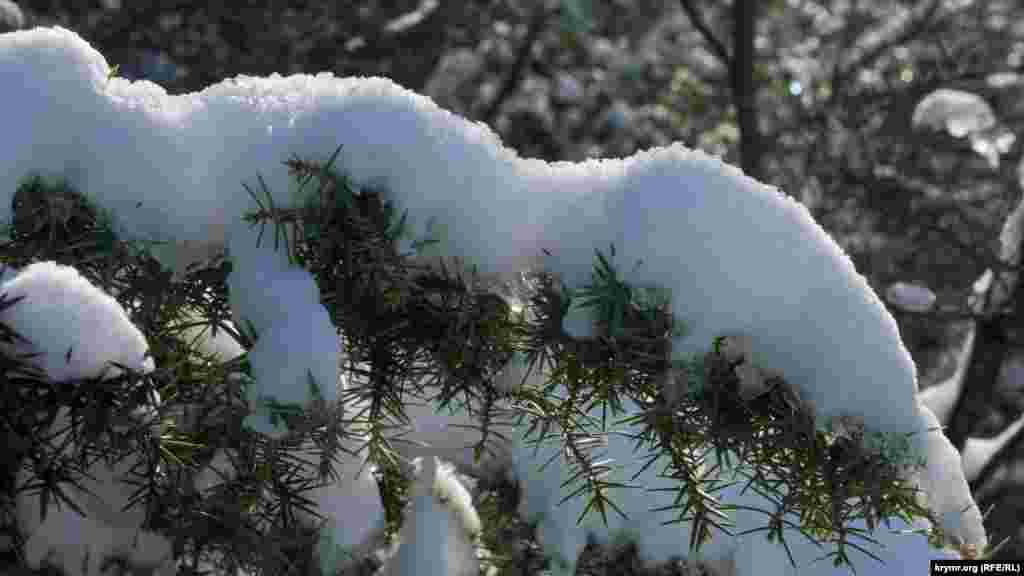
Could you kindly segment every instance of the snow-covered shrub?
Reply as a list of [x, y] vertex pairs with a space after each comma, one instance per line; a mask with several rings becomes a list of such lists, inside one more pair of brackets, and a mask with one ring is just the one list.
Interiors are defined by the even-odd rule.
[[[171, 542], [142, 528], [146, 517], [146, 507], [138, 503], [139, 477], [153, 473], [147, 453], [140, 444], [98, 456], [89, 452], [99, 425], [110, 422], [114, 430], [101, 433], [126, 440], [136, 428], [144, 436], [134, 442], [148, 442], [147, 433], [160, 427], [155, 424], [160, 397], [153, 389], [147, 393], [148, 404], [134, 406], [127, 401], [134, 391], [126, 385], [136, 375], [154, 371], [145, 339], [125, 313], [124, 309], [110, 296], [79, 275], [75, 269], [49, 261], [27, 266], [0, 283], [0, 298], [16, 303], [0, 312], [0, 323], [18, 333], [15, 346], [4, 345], [5, 355], [28, 355], [29, 361], [49, 382], [62, 383], [67, 388], [55, 396], [72, 405], [85, 399], [86, 411], [74, 410], [39, 395], [42, 389], [31, 380], [14, 380], [14, 372], [8, 372], [4, 402], [19, 401], [21, 413], [8, 412], [10, 418], [20, 419], [22, 424], [3, 429], [7, 445], [28, 441], [29, 435], [42, 433], [43, 445], [24, 451], [11, 451], [6, 457], [18, 465], [16, 476], [16, 506], [26, 562], [35, 569], [44, 563], [55, 564], [75, 574], [80, 569], [95, 575], [110, 558], [118, 557], [129, 565], [148, 566], [162, 574], [172, 573]], [[53, 478], [74, 480], [58, 488]], [[83, 474], [72, 478], [70, 470], [80, 470]], [[93, 390], [108, 385], [112, 391]]]
[[[761, 534], [725, 538], [710, 529], [723, 511], [704, 489], [723, 478], [743, 479], [744, 466], [714, 467], [706, 453], [689, 449], [724, 439], [746, 440], [732, 459], [771, 469], [757, 484], [793, 477], [811, 455], [830, 449], [800, 406], [812, 403], [819, 418], [859, 415], [868, 431], [909, 436], [913, 450], [929, 460], [919, 475], [893, 474], [892, 481], [916, 481], [926, 490], [928, 511], [907, 490], [879, 503], [860, 498], [867, 529], [884, 544], [899, 542], [877, 525], [877, 516], [901, 508], [939, 519], [947, 536], [984, 547], [986, 537], [954, 450], [918, 399], [915, 368], [885, 307], [845, 255], [799, 204], [703, 154], [674, 145], [621, 160], [552, 164], [519, 158], [484, 127], [460, 119], [386, 80], [299, 76], [236, 79], [187, 96], [169, 96], [157, 86], [110, 77], [106, 60], [72, 32], [55, 27], [0, 36], [0, 84], [17, 104], [0, 111], [0, 123], [18, 138], [0, 139], [0, 182], [15, 182], [29, 172], [62, 174], [113, 215], [118, 238], [211, 244], [211, 233], [223, 234], [227, 265], [217, 273], [230, 302], [205, 303], [204, 315], [231, 316], [246, 353], [238, 392], [271, 410], [249, 416], [257, 434], [231, 486], [240, 491], [231, 514], [248, 529], [230, 539], [268, 571], [277, 560], [254, 539], [294, 528], [287, 502], [310, 487], [288, 449], [311, 434], [327, 449], [341, 444], [335, 383], [341, 354], [338, 330], [345, 331], [359, 361], [368, 360], [373, 370], [352, 393], [366, 398], [367, 459], [382, 466], [394, 463], [384, 426], [399, 418], [405, 391], [433, 392], [442, 405], [455, 398], [480, 419], [483, 442], [490, 414], [504, 408], [527, 414], [514, 433], [511, 458], [523, 489], [522, 511], [542, 514], [540, 537], [547, 551], [570, 570], [587, 530], [634, 534], [643, 557], [660, 561], [702, 543], [702, 554], [733, 558], [739, 574], [754, 573], [765, 559], [805, 564], [820, 553], [802, 541], [779, 546], [784, 520], [831, 543], [847, 561], [843, 526], [859, 521], [845, 495], [823, 494], [846, 513], [801, 523], [798, 511], [822, 502], [820, 484], [777, 513], [767, 541]], [[523, 327], [482, 291], [465, 264], [507, 280], [533, 264], [553, 279], [537, 297], [534, 318]], [[424, 568], [445, 540], [436, 526], [447, 513], [421, 488], [410, 520], [405, 572]], [[439, 232], [433, 249], [457, 264], [409, 274], [394, 250], [404, 232], [418, 233], [432, 223]], [[698, 427], [657, 401], [665, 396], [690, 401], [669, 375], [685, 363], [704, 365]], [[542, 385], [525, 384], [503, 397], [493, 379], [518, 350], [540, 371]], [[592, 254], [613, 245], [627, 262], [643, 262], [623, 277], [593, 278]], [[871, 485], [842, 459], [865, 457], [862, 443], [846, 442], [833, 463], [845, 486]], [[925, 562], [928, 548], [900, 542], [883, 555], [896, 569]], [[754, 398], [736, 391], [753, 369], [782, 377], [793, 385], [776, 384]], [[723, 489], [723, 500], [768, 510], [779, 503], [734, 485]], [[719, 336], [743, 335], [744, 372], [712, 347]], [[664, 289], [670, 308], [647, 309], [632, 300], [628, 286]], [[565, 318], [579, 290], [597, 314], [581, 317], [582, 330], [567, 334]], [[298, 175], [321, 186], [297, 208], [288, 178]], [[695, 514], [694, 525], [661, 526], [681, 511], [671, 509], [679, 492]], [[740, 528], [762, 527], [766, 516], [743, 507], [732, 515]], [[531, 423], [553, 433], [553, 442], [533, 453]], [[160, 342], [156, 363], [187, 356]], [[789, 437], [766, 437], [774, 418]], [[12, 190], [0, 187], [0, 207], [10, 206]], [[334, 160], [349, 184], [327, 173]], [[336, 150], [329, 163], [312, 165], [327, 150]], [[686, 324], [686, 334], [673, 330], [675, 318]], [[606, 410], [624, 421], [607, 425]], [[592, 507], [602, 518], [580, 518]], [[598, 457], [605, 450], [621, 467]], [[424, 370], [433, 381], [423, 391]]]

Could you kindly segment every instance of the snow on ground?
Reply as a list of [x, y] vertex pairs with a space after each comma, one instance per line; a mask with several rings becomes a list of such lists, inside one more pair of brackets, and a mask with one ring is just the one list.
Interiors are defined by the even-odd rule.
[[[716, 335], [749, 334], [755, 366], [783, 373], [815, 402], [820, 417], [849, 413], [861, 415], [869, 428], [892, 433], [921, 431], [936, 420], [918, 404], [915, 367], [882, 303], [840, 249], [801, 205], [704, 154], [677, 146], [643, 152], [623, 160], [592, 160], [577, 164], [521, 159], [484, 125], [471, 123], [439, 109], [430, 100], [380, 78], [336, 78], [329, 74], [263, 78], [237, 77], [194, 94], [169, 96], [155, 84], [110, 78], [107, 60], [73, 32], [55, 27], [0, 35], [0, 80], [7, 104], [0, 112], [7, 137], [0, 140], [0, 182], [14, 183], [31, 171], [64, 176], [101, 206], [111, 209], [125, 237], [210, 244], [221, 231], [234, 269], [229, 281], [236, 326], [251, 320], [268, 344], [250, 353], [262, 393], [303, 401], [307, 368], [323, 384], [332, 383], [338, 362], [337, 337], [307, 273], [293, 268], [267, 244], [255, 247], [257, 233], [238, 217], [258, 207], [241, 184], [246, 181], [260, 197], [269, 192], [276, 205], [288, 204], [291, 187], [283, 161], [294, 156], [321, 160], [342, 144], [337, 167], [349, 173], [358, 186], [383, 186], [399, 208], [408, 210], [415, 233], [436, 220], [443, 254], [461, 257], [487, 271], [513, 275], [545, 249], [554, 255], [545, 262], [574, 288], [588, 281], [595, 251], [615, 243], [624, 277], [634, 284], [671, 288], [675, 312], [689, 327], [688, 338], [674, 342], [676, 356], [704, 352]], [[919, 450], [932, 456], [934, 465], [925, 476], [936, 512], [947, 516], [970, 501], [956, 452], [940, 434], [917, 434]], [[741, 544], [742, 554], [777, 556], [778, 551], [748, 540]], [[976, 514], [962, 525], [964, 537], [983, 538]], [[0, 186], [0, 206], [9, 207], [14, 185]], [[650, 523], [642, 528], [653, 543], [659, 536]], [[274, 241], [269, 228], [263, 242]]]

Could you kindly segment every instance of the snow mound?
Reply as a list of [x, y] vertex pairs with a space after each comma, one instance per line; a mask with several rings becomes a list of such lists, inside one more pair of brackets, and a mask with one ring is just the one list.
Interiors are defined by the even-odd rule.
[[108, 368], [107, 377], [116, 377], [122, 371], [108, 363], [117, 362], [137, 371], [148, 372], [154, 369], [153, 360], [145, 356], [148, 346], [144, 337], [115, 299], [94, 286], [74, 269], [51, 261], [31, 264], [0, 286], [0, 292], [7, 298], [25, 297], [21, 301], [0, 313], [0, 320], [29, 340], [30, 344], [18, 342], [13, 348], [15, 354], [42, 353], [33, 362], [56, 381], [97, 377]]

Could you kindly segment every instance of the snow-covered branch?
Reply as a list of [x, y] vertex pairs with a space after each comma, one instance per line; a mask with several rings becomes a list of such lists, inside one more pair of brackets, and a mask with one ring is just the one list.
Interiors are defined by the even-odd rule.
[[[901, 480], [922, 488], [927, 511], [949, 543], [987, 544], [983, 524], [963, 476], [959, 455], [918, 400], [915, 368], [890, 315], [849, 259], [801, 205], [709, 156], [675, 145], [620, 160], [553, 164], [520, 158], [483, 125], [467, 122], [382, 78], [238, 77], [191, 95], [169, 96], [155, 85], [110, 77], [107, 61], [74, 33], [57, 27], [0, 35], [0, 80], [13, 104], [0, 111], [0, 182], [19, 183], [29, 174], [60, 175], [113, 215], [112, 232], [129, 242], [163, 241], [187, 248], [224, 248], [229, 265], [220, 278], [221, 303], [246, 343], [240, 386], [250, 401], [253, 451], [240, 461], [239, 542], [263, 531], [293, 529], [293, 497], [331, 477], [305, 478], [300, 470], [310, 467], [290, 453], [297, 430], [310, 433], [319, 453], [338, 455], [348, 439], [367, 438], [365, 453], [352, 446], [343, 470], [367, 460], [385, 468], [395, 463], [381, 415], [400, 416], [409, 389], [486, 419], [499, 399], [533, 415], [509, 434], [508, 461], [524, 491], [520, 511], [540, 520], [542, 544], [570, 573], [589, 530], [606, 539], [615, 531], [636, 537], [643, 558], [660, 561], [687, 551], [689, 524], [661, 525], [677, 518], [675, 494], [692, 488], [662, 474], [711, 468], [708, 480], [742, 479], [743, 466], [713, 466], [676, 447], [696, 413], [669, 414], [653, 427], [655, 398], [691, 396], [663, 388], [691, 384], [664, 375], [699, 358], [708, 369], [693, 405], [733, 425], [720, 439], [760, 433], [755, 427], [787, 413], [814, 451], [822, 423], [852, 416], [866, 432], [832, 463], [850, 479], [867, 437], [909, 438], [908, 454], [927, 458], [924, 469], [903, 466]], [[513, 355], [521, 324], [462, 266], [408, 273], [399, 255], [428, 235], [434, 255], [475, 267], [486, 277], [510, 281], [532, 266], [561, 284], [526, 321], [531, 361], [546, 354], [532, 380], [503, 395], [493, 381]], [[738, 574], [755, 573], [767, 558], [804, 567], [821, 552], [796, 537], [785, 547], [760, 535], [767, 511], [773, 533], [797, 526], [777, 504], [796, 495], [744, 491], [745, 480], [721, 491], [739, 532], [733, 539], [714, 535], [701, 554], [734, 560]], [[425, 453], [406, 536], [408, 565], [424, 569], [432, 521], [445, 516], [426, 489], [442, 468]], [[355, 522], [335, 544], [351, 549], [371, 518], [338, 518], [345, 497], [373, 511], [371, 479], [350, 474], [318, 506], [334, 507], [333, 522]], [[917, 570], [932, 553], [923, 539], [891, 535], [868, 514], [862, 525], [888, 548], [880, 553], [892, 572]], [[291, 159], [319, 159], [333, 149], [340, 178], [324, 178], [311, 206], [284, 165]], [[50, 321], [33, 342], [45, 348], [44, 367], [60, 371], [65, 336], [31, 298], [20, 305], [34, 314], [11, 320], [24, 330]], [[345, 420], [349, 384], [338, 386], [339, 365], [352, 352], [371, 369], [358, 389], [372, 418]], [[590, 494], [563, 491], [584, 476], [586, 485], [617, 490], [611, 499], [625, 514], [606, 514], [607, 526], [585, 515]], [[597, 422], [614, 469], [587, 454], [577, 434], [586, 422]], [[599, 313], [573, 328], [563, 324], [577, 294]], [[560, 441], [533, 449], [530, 422], [547, 422]], [[96, 295], [62, 315], [83, 331]], [[594, 267], [593, 257], [611, 245], [628, 268]], [[640, 361], [654, 337], [635, 329], [661, 325], [661, 356]], [[670, 295], [661, 308], [638, 305], [647, 288]], [[148, 344], [173, 362], [154, 369], [169, 372], [185, 353], [171, 354], [168, 343]], [[750, 446], [782, 446], [764, 437], [721, 453], [746, 456]], [[836, 507], [849, 498], [882, 500], [876, 495], [831, 492]], [[108, 363], [101, 345], [79, 337], [81, 347], [99, 346], [88, 363]], [[0, 209], [9, 210], [16, 185], [0, 188]], [[739, 350], [720, 351], [721, 336], [741, 336]], [[648, 459], [635, 454], [638, 437], [657, 448]], [[604, 408], [618, 408], [627, 420], [608, 426]], [[752, 483], [771, 486], [784, 472], [778, 469]], [[170, 278], [174, 260], [150, 274]], [[687, 327], [685, 333], [673, 330], [675, 317]], [[154, 321], [149, 338], [164, 334]], [[342, 352], [343, 332], [353, 348]]]

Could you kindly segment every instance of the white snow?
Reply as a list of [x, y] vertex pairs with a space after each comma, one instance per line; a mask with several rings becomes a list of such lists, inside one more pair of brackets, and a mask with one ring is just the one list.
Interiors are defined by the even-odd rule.
[[[394, 441], [393, 446], [400, 456], [407, 461], [434, 456], [454, 465], [461, 472], [479, 477], [492, 471], [503, 462], [508, 460], [507, 448], [498, 436], [489, 436], [486, 450], [478, 462], [474, 457], [473, 447], [481, 440], [480, 421], [472, 418], [462, 406], [451, 405], [443, 408], [433, 402], [415, 397], [406, 397], [405, 414], [411, 420], [406, 435]], [[507, 435], [510, 431], [500, 423], [495, 423], [492, 431]]]
[[453, 529], [451, 525], [454, 521], [449, 511], [435, 494], [435, 483], [440, 462], [434, 457], [421, 460], [421, 467], [411, 489], [411, 504], [399, 535], [401, 542], [397, 555], [392, 559], [387, 569], [388, 576], [449, 576], [452, 572], [452, 563], [450, 556], [449, 540]]
[[1024, 202], [1022, 200], [1008, 216], [1004, 224], [1000, 234], [1000, 259], [1007, 264], [1014, 265], [1018, 264], [1020, 261], [1021, 236], [1024, 231]]
[[[557, 459], [544, 471], [536, 472], [535, 462], [545, 462], [555, 455], [555, 448], [544, 448], [535, 459], [530, 449], [517, 444], [517, 468], [526, 490], [520, 511], [527, 518], [540, 517], [540, 533], [549, 552], [564, 551], [557, 559], [555, 574], [574, 574], [575, 560], [585, 544], [588, 531], [600, 542], [608, 542], [618, 533], [624, 533], [636, 539], [640, 557], [647, 562], [664, 562], [675, 556], [686, 556], [691, 531], [689, 523], [661, 526], [675, 517], [671, 511], [652, 511], [657, 508], [673, 506], [674, 492], [656, 492], [660, 488], [671, 488], [675, 483], [658, 476], [666, 463], [663, 457], [641, 474], [646, 458], [634, 454], [631, 441], [623, 435], [610, 437], [606, 454], [621, 466], [610, 478], [640, 487], [612, 491], [612, 497], [628, 516], [628, 521], [610, 510], [607, 529], [598, 517], [591, 517], [580, 527], [574, 524], [584, 505], [579, 499], [572, 500], [552, 514], [559, 499], [557, 486], [571, 477], [568, 468]], [[786, 537], [798, 566], [793, 570], [781, 545], [766, 542], [763, 531], [733, 539], [720, 533], [702, 549], [698, 557], [710, 564], [734, 568], [736, 575], [774, 574], [800, 576], [844, 576], [850, 573], [848, 568], [835, 568], [829, 560], [814, 561], [833, 549], [819, 549], [794, 530], [787, 530]], [[879, 526], [872, 535], [882, 546], [871, 545], [867, 548], [885, 561], [884, 574], [913, 574], [927, 568], [929, 559], [959, 557], [951, 552], [931, 549], [923, 535], [897, 533], [901, 530], [929, 528], [927, 521], [919, 520], [912, 527], [894, 519], [891, 527]], [[722, 490], [718, 495], [720, 502], [772, 510], [774, 505], [767, 499], [751, 491], [740, 494], [747, 477], [737, 476], [744, 482]], [[767, 516], [754, 511], [740, 510], [730, 514], [733, 534], [767, 525]], [[860, 573], [876, 571], [877, 561], [854, 552], [851, 557]], [[948, 528], [956, 529], [955, 518], [950, 515]], [[852, 526], [865, 529], [864, 521], [857, 521]], [[789, 516], [790, 522], [799, 523], [799, 518]], [[721, 478], [731, 478], [724, 471]], [[625, 434], [637, 431], [626, 429]]]
[[915, 126], [926, 126], [939, 130], [947, 130], [955, 137], [962, 138], [973, 132], [983, 130], [995, 124], [996, 120], [991, 108], [985, 100], [976, 94], [959, 90], [939, 89], [925, 96], [917, 105], [912, 116], [912, 121]]
[[[338, 453], [334, 466], [337, 480], [327, 480], [308, 494], [324, 517], [325, 523], [324, 544], [340, 548], [359, 557], [366, 554], [377, 536], [383, 532], [384, 517], [377, 485], [363, 451], [356, 458], [344, 451]], [[206, 325], [183, 330], [183, 335], [196, 343], [201, 351], [220, 355], [223, 362], [230, 361], [245, 352], [240, 345], [224, 331], [219, 331], [215, 337]], [[235, 476], [236, 472], [227, 454], [221, 449], [194, 478], [194, 485], [198, 491], [207, 491]], [[311, 445], [307, 444], [298, 457], [305, 463], [304, 474], [314, 478], [319, 460], [313, 454]], [[347, 381], [340, 375], [335, 378], [340, 383], [331, 390], [344, 390]], [[300, 512], [300, 518], [312, 524], [317, 521], [312, 517]], [[357, 438], [352, 445], [345, 446], [351, 452], [361, 440]], [[333, 561], [343, 561], [344, 556], [333, 554]]]
[[94, 378], [108, 369], [111, 378], [121, 371], [107, 363], [117, 362], [141, 372], [153, 370], [153, 360], [144, 356], [148, 347], [142, 334], [131, 322], [125, 312], [114, 298], [94, 286], [73, 268], [49, 262], [31, 264], [0, 286], [0, 290], [8, 299], [23, 296], [24, 300], [0, 313], [0, 321], [12, 326], [33, 344], [16, 343], [12, 351], [17, 354], [41, 352], [42, 356], [31, 361], [55, 380], [62, 381], [77, 378]]
[[965, 477], [969, 483], [974, 481], [988, 462], [1017, 434], [1024, 423], [1024, 417], [1017, 419], [1014, 423], [1007, 427], [996, 436], [992, 438], [982, 438], [972, 437], [967, 439], [962, 455], [962, 463]]
[[[260, 389], [252, 391], [254, 396], [268, 396], [280, 402], [305, 404], [313, 400], [309, 387], [309, 377], [314, 379], [323, 398], [330, 403], [336, 400], [336, 385], [340, 350], [337, 332], [326, 309], [321, 305], [319, 289], [309, 273], [288, 264], [285, 247], [275, 252], [264, 244], [261, 249], [256, 246], [258, 237], [257, 230], [236, 230], [235, 236], [229, 235], [228, 252], [235, 262], [228, 284], [235, 324], [250, 326], [259, 334], [255, 346], [249, 353], [253, 376]], [[264, 418], [251, 418], [246, 421], [262, 433], [276, 435], [284, 430], [274, 428]], [[262, 286], [261, 290], [250, 290], [249, 286]]]
[[[15, 344], [14, 353], [41, 352], [42, 356], [32, 360], [51, 380], [60, 381], [97, 377], [110, 367], [104, 378], [116, 377], [122, 370], [108, 366], [114, 360], [143, 373], [154, 370], [153, 360], [145, 356], [148, 347], [140, 331], [132, 324], [123, 308], [110, 296], [94, 286], [74, 269], [51, 262], [38, 262], [16, 272], [6, 270], [0, 291], [8, 297], [24, 296], [23, 300], [0, 314], [0, 320], [30, 340], [35, 345]], [[140, 506], [124, 510], [137, 487], [126, 481], [128, 474], [141, 460], [130, 455], [117, 463], [96, 462], [83, 480], [84, 493], [64, 485], [69, 497], [88, 514], [85, 518], [68, 506], [59, 506], [52, 500], [43, 519], [36, 491], [20, 493], [17, 504], [20, 527], [28, 538], [25, 551], [28, 564], [37, 568], [44, 559], [63, 567], [71, 574], [99, 574], [99, 563], [110, 554], [128, 554], [131, 563], [156, 565], [169, 562], [170, 543], [153, 533], [144, 537], [149, 549], [143, 550], [135, 540], [145, 516]], [[66, 430], [52, 440], [55, 447], [66, 437], [69, 414], [67, 407], [61, 409], [51, 431]], [[22, 486], [33, 478], [24, 467], [17, 477]], [[65, 448], [66, 455], [75, 447], [73, 439]], [[151, 411], [141, 410], [135, 412], [145, 418]]]
[[[928, 430], [925, 455], [928, 467], [919, 474], [919, 485], [925, 494], [928, 505], [943, 521], [943, 529], [952, 543], [961, 542], [981, 546], [988, 544], [982, 521], [980, 510], [972, 497], [961, 467], [961, 458], [959, 453], [942, 432], [938, 420], [930, 410], [922, 406], [920, 412], [922, 421]], [[949, 470], [956, 470], [957, 474], [950, 474]]]
[[[411, 495], [412, 503], [407, 510], [397, 555], [388, 569], [390, 574], [397, 576], [417, 575], [476, 576], [480, 568], [474, 540], [481, 530], [480, 520], [473, 505], [471, 496], [456, 475], [455, 468], [434, 457], [418, 458], [413, 462], [415, 471]], [[428, 550], [444, 550], [426, 567], [422, 565], [423, 556]], [[424, 526], [437, 533], [426, 539], [420, 531]], [[444, 539], [444, 544], [438, 545], [436, 538]]]
[[1000, 155], [1007, 153], [1016, 138], [1010, 131], [1000, 128], [991, 107], [984, 99], [976, 94], [960, 90], [938, 89], [925, 96], [916, 106], [912, 116], [912, 122], [915, 127], [928, 127], [935, 130], [945, 131], [957, 138], [968, 138], [974, 151], [985, 158], [993, 169], [998, 167]]
[[[154, 370], [152, 358], [145, 357], [147, 345], [141, 333], [116, 301], [80, 276], [75, 269], [50, 262], [38, 262], [12, 274], [6, 270], [0, 291], [9, 296], [25, 296], [24, 300], [0, 314], [0, 320], [34, 342], [36, 346], [15, 345], [14, 352], [41, 351], [44, 355], [32, 361], [52, 379], [60, 381], [99, 376], [113, 360], [144, 373]], [[37, 568], [44, 559], [64, 568], [70, 574], [99, 574], [99, 563], [107, 556], [127, 553], [130, 563], [152, 565], [167, 575], [170, 565], [170, 542], [157, 535], [139, 531], [145, 512], [139, 507], [124, 510], [137, 487], [127, 482], [127, 475], [140, 460], [131, 455], [116, 463], [97, 462], [89, 470], [89, 477], [82, 479], [85, 493], [64, 485], [69, 497], [88, 514], [84, 517], [69, 507], [51, 502], [43, 519], [36, 491], [20, 493], [17, 504], [20, 527], [28, 538], [25, 550], [29, 565]], [[51, 440], [55, 447], [64, 441], [70, 419], [66, 406], [59, 412], [51, 431], [65, 430]], [[18, 474], [19, 485], [32, 480], [27, 468]], [[106, 371], [105, 379], [120, 374], [119, 368]], [[136, 410], [140, 416], [151, 416], [151, 410]], [[75, 447], [73, 439], [65, 448], [66, 455]]]
[[[656, 285], [671, 289], [675, 314], [686, 324], [690, 335], [673, 343], [676, 358], [706, 351], [715, 337], [726, 334], [749, 334], [755, 365], [785, 374], [790, 381], [805, 387], [824, 417], [847, 412], [864, 414], [870, 427], [886, 431], [911, 431], [915, 407], [916, 377], [914, 364], [899, 338], [897, 326], [876, 295], [831, 238], [811, 218], [803, 206], [742, 175], [738, 170], [679, 146], [640, 153], [623, 161], [602, 161], [550, 166], [531, 177], [531, 188], [574, 190], [591, 173], [593, 191], [575, 198], [559, 195], [565, 201], [550, 209], [541, 244], [555, 255], [546, 262], [573, 288], [588, 282], [595, 248], [606, 251], [612, 242], [618, 250], [617, 264], [634, 285]], [[728, 224], [742, 215], [742, 224]], [[888, 399], [882, 406], [876, 401], [880, 396]], [[726, 225], [733, 233], [720, 233]], [[644, 263], [633, 271], [636, 260]]]
[[[216, 355], [222, 363], [230, 362], [245, 352], [241, 346], [227, 331], [218, 329], [214, 336], [213, 329], [207, 324], [190, 326], [182, 328], [180, 337], [188, 344], [197, 346], [201, 353]], [[182, 325], [196, 322], [203, 321], [196, 311], [188, 310], [186, 316], [182, 321]], [[228, 321], [224, 323], [232, 330], [238, 330], [232, 322]]]
[[949, 422], [957, 400], [965, 383], [967, 371], [974, 348], [976, 329], [971, 327], [957, 357], [957, 364], [954, 374], [942, 382], [936, 384], [922, 391], [918, 396], [920, 402], [931, 410], [941, 424], [945, 425]]
[[[372, 468], [365, 459], [365, 452], [360, 452], [358, 459], [346, 454], [339, 454], [340, 465], [334, 464], [334, 470], [338, 475], [336, 480], [326, 479], [324, 484], [307, 494], [315, 503], [325, 522], [324, 527], [328, 532], [322, 532], [322, 545], [332, 545], [357, 558], [367, 554], [374, 539], [384, 529], [384, 514], [377, 485], [372, 473]], [[306, 473], [314, 477], [319, 459], [311, 452], [301, 457], [311, 465], [306, 467]], [[313, 518], [301, 513], [300, 518], [313, 523]], [[337, 561], [350, 557], [338, 555]], [[348, 446], [349, 451], [356, 446]], [[321, 557], [326, 552], [321, 549]]]
[[423, 0], [416, 10], [402, 15], [386, 23], [383, 28], [386, 33], [391, 34], [400, 34], [420, 24], [424, 18], [428, 17], [439, 5], [438, 0]]
[[473, 504], [471, 495], [459, 479], [453, 466], [439, 462], [437, 469], [434, 489], [435, 495], [448, 509], [451, 516], [448, 539], [448, 557], [452, 576], [476, 576], [480, 569], [475, 543], [475, 539], [482, 530], [481, 521]]
[[[293, 156], [321, 160], [342, 144], [336, 167], [349, 173], [358, 186], [383, 185], [418, 234], [434, 219], [444, 231], [441, 253], [462, 258], [484, 271], [513, 275], [547, 249], [554, 255], [544, 262], [574, 288], [588, 282], [595, 251], [614, 243], [623, 276], [635, 285], [658, 285], [672, 290], [674, 312], [688, 327], [688, 338], [674, 342], [675, 357], [704, 352], [717, 335], [748, 334], [753, 365], [780, 372], [807, 392], [822, 417], [858, 413], [870, 428], [889, 433], [914, 432], [936, 422], [933, 414], [918, 404], [915, 368], [890, 315], [852, 263], [802, 205], [706, 155], [678, 145], [639, 153], [627, 159], [551, 164], [517, 157], [488, 129], [445, 112], [428, 100], [381, 78], [335, 78], [331, 74], [235, 78], [190, 95], [169, 96], [155, 84], [108, 77], [107, 60], [73, 32], [54, 27], [0, 35], [0, 81], [7, 104], [0, 112], [5, 137], [0, 142], [0, 217], [8, 218], [13, 184], [32, 171], [65, 176], [100, 205], [113, 210], [119, 230], [127, 236], [217, 247], [219, 231], [235, 268], [228, 282], [236, 326], [251, 320], [264, 344], [250, 352], [260, 393], [298, 401], [306, 400], [306, 388], [292, 388], [309, 369], [330, 401], [338, 363], [338, 338], [308, 274], [288, 265], [282, 248], [273, 253], [274, 227], [268, 223], [261, 247], [240, 214], [258, 208], [241, 185], [246, 181], [263, 200], [261, 174], [276, 205], [288, 204], [291, 187], [283, 161]], [[946, 518], [972, 503], [956, 452], [941, 434], [918, 435], [918, 448], [933, 459], [924, 479], [935, 511]], [[404, 557], [427, 574], [434, 544], [442, 547], [448, 513], [423, 492], [415, 503], [421, 510]], [[527, 510], [552, 512], [560, 470], [533, 474], [522, 450], [518, 469], [527, 485]], [[576, 498], [544, 529], [547, 550], [578, 550], [579, 532], [566, 529], [582, 504]], [[671, 531], [632, 521], [647, 556], [686, 551]], [[738, 562], [738, 574], [757, 573], [759, 558], [779, 558], [780, 549], [748, 539], [737, 544], [748, 563]], [[974, 507], [964, 523], [947, 522], [972, 542], [985, 542]], [[643, 493], [625, 507], [643, 519], [645, 506], [666, 497]], [[635, 467], [636, 459], [613, 439], [609, 454]], [[65, 344], [52, 325], [40, 335]], [[118, 352], [138, 361], [135, 349], [118, 347]], [[95, 298], [79, 297], [87, 311]]]
[[21, 29], [24, 25], [25, 21], [23, 13], [17, 4], [11, 0], [0, 0], [0, 32], [6, 32], [10, 30]]
[[926, 286], [914, 283], [899, 282], [895, 282], [886, 289], [885, 295], [888, 302], [896, 307], [915, 312], [928, 312], [933, 306], [937, 296]]
[[107, 573], [100, 570], [101, 564], [106, 558], [113, 556], [125, 556], [131, 566], [153, 566], [159, 575], [170, 575], [174, 573], [170, 542], [161, 536], [134, 527], [116, 527], [93, 518], [82, 516], [67, 506], [59, 509], [51, 505], [43, 522], [38, 515], [38, 498], [32, 497], [30, 506], [18, 517], [23, 526], [32, 526], [32, 536], [25, 544], [26, 561], [32, 568], [39, 568], [44, 561], [62, 568], [70, 576], [99, 576]]

